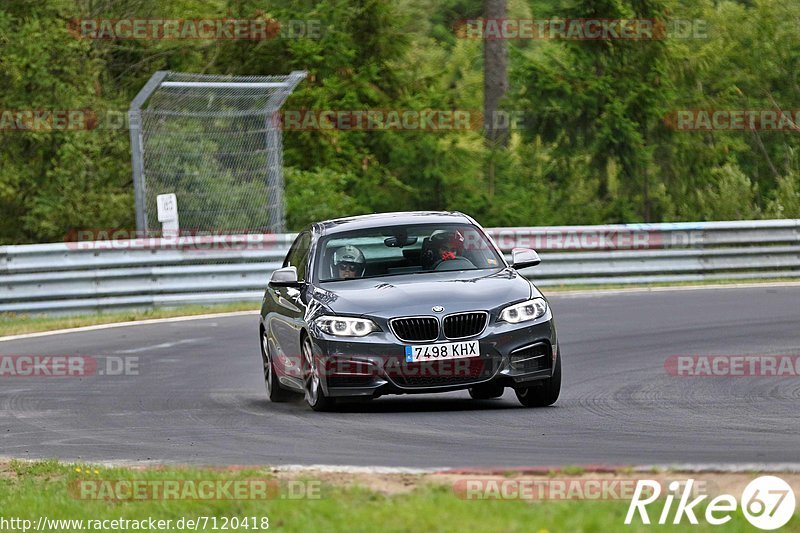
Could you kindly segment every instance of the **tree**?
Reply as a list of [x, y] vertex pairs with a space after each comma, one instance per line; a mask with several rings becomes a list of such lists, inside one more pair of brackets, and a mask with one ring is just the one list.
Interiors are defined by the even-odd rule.
[[[508, 141], [508, 131], [507, 122], [500, 117], [500, 104], [509, 87], [507, 67], [508, 59], [505, 36], [495, 34], [485, 35], [483, 40], [484, 62], [484, 123], [486, 143], [490, 153], [487, 167], [489, 196], [494, 195], [496, 170], [495, 151], [499, 148], [504, 148]], [[484, 32], [487, 26], [496, 27], [506, 18], [506, 0], [485, 0], [484, 15]]]
[[[530, 51], [518, 65], [514, 78], [520, 87], [515, 104], [530, 112], [526, 139], [529, 143], [537, 136], [554, 145], [554, 154], [560, 164], [552, 177], [557, 186], [567, 186], [575, 175], [585, 174], [575, 166], [585, 167], [587, 177], [596, 182], [596, 193], [605, 209], [604, 219], [608, 221], [654, 220], [662, 216], [661, 208], [654, 205], [651, 191], [658, 174], [654, 159], [655, 147], [667, 135], [662, 121], [672, 97], [671, 81], [666, 72], [670, 50], [664, 40], [607, 40], [571, 40], [548, 42]], [[564, 15], [571, 19], [655, 19], [663, 15], [664, 3], [615, 0], [579, 2]]]

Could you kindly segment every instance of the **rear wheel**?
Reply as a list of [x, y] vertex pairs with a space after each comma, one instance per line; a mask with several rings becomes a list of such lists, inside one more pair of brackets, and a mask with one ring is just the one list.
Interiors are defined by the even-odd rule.
[[268, 397], [273, 402], [283, 402], [288, 401], [291, 397], [291, 393], [280, 387], [270, 352], [269, 341], [265, 330], [261, 330], [261, 350], [265, 385]]
[[556, 361], [556, 365], [552, 377], [541, 381], [537, 384], [529, 387], [515, 389], [516, 395], [521, 404], [526, 407], [543, 407], [551, 405], [556, 402], [560, 394], [561, 382], [561, 366], [560, 361], [561, 359], [560, 354]]
[[485, 384], [469, 388], [469, 394], [473, 399], [480, 400], [491, 399], [501, 397], [504, 393], [504, 386], [497, 384]]
[[302, 349], [304, 369], [305, 394], [305, 398], [310, 407], [315, 411], [326, 411], [330, 410], [334, 407], [336, 402], [334, 398], [329, 398], [325, 395], [321, 385], [321, 379], [319, 367], [314, 359], [312, 346], [309, 336], [304, 336], [302, 340]]

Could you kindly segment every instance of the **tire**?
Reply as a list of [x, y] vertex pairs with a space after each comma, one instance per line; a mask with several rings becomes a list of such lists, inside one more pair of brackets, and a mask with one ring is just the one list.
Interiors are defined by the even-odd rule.
[[305, 396], [306, 401], [313, 411], [330, 411], [336, 406], [336, 399], [326, 397], [322, 388], [319, 368], [314, 358], [312, 345], [309, 337], [305, 334], [301, 340], [301, 349], [303, 356], [303, 365]]
[[559, 396], [561, 387], [561, 357], [559, 353], [552, 377], [542, 380], [539, 384], [528, 387], [515, 389], [516, 396], [522, 405], [526, 407], [542, 407], [549, 406], [556, 402]]
[[492, 399], [500, 397], [504, 394], [505, 389], [502, 385], [489, 383], [491, 384], [485, 384], [470, 388], [469, 393], [472, 399], [481, 400]]
[[269, 400], [277, 403], [289, 401], [292, 396], [291, 392], [282, 388], [277, 377], [269, 348], [269, 342], [265, 330], [261, 329], [261, 351], [264, 374], [265, 386]]

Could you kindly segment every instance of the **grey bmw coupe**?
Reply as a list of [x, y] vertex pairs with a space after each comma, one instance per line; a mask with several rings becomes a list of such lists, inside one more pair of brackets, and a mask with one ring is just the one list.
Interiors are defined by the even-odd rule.
[[262, 302], [259, 334], [266, 391], [273, 402], [286, 401], [299, 392], [315, 411], [331, 410], [340, 398], [375, 398], [387, 394], [428, 393], [468, 389], [473, 399], [489, 399], [501, 396], [507, 386], [513, 388], [519, 401], [526, 407], [549, 406], [558, 399], [561, 383], [561, 362], [554, 320], [545, 296], [517, 270], [539, 264], [539, 257], [534, 250], [517, 248], [512, 251], [513, 262], [509, 265], [496, 245], [473, 218], [459, 212], [404, 212], [358, 216], [315, 223], [298, 234], [281, 267], [272, 274]]

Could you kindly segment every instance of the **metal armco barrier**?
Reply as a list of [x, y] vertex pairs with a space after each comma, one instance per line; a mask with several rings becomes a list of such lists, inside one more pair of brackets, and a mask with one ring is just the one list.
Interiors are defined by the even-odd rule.
[[[0, 312], [25, 313], [76, 313], [92, 311], [260, 300], [272, 270], [278, 268], [295, 235], [281, 234], [74, 242], [0, 247]], [[541, 286], [703, 281], [721, 279], [762, 279], [800, 276], [800, 219], [755, 221], [522, 228], [495, 228], [488, 230], [506, 255], [515, 247], [529, 247], [541, 252], [542, 264], [522, 272]]]

